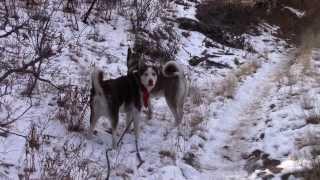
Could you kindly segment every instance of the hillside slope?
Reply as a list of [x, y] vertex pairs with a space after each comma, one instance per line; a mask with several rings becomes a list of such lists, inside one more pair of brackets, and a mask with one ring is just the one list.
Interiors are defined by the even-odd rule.
[[[200, 179], [254, 179], [283, 178], [303, 176], [305, 169], [310, 167], [319, 154], [317, 150], [319, 142], [318, 82], [320, 53], [316, 43], [319, 36], [316, 30], [311, 38], [306, 38], [298, 46], [277, 33], [279, 26], [266, 21], [254, 22], [254, 28], [238, 34], [222, 30], [222, 36], [213, 35], [215, 26], [203, 23], [203, 19], [199, 19], [199, 1], [186, 1], [164, 2], [160, 5], [155, 1], [150, 0], [151, 5], [136, 11], [131, 10], [133, 1], [123, 1], [113, 4], [96, 4], [86, 23], [82, 21], [92, 2], [79, 2], [71, 5], [62, 1], [48, 1], [30, 6], [23, 2], [5, 3], [1, 8], [10, 23], [1, 22], [4, 28], [0, 28], [0, 56], [3, 60], [0, 65], [0, 179], [107, 179], [131, 179], [160, 180], [177, 179], [181, 180]], [[88, 134], [90, 110], [88, 103], [90, 84], [90, 73], [95, 65], [104, 71], [106, 78], [115, 78], [127, 73], [127, 47], [135, 47], [139, 37], [149, 44], [142, 46], [147, 57], [159, 61], [165, 59], [175, 60], [183, 67], [189, 83], [189, 94], [184, 107], [184, 120], [180, 127], [174, 127], [174, 119], [163, 97], [152, 98], [155, 113], [151, 120], [147, 120], [144, 112], [141, 124], [140, 147], [143, 164], [137, 159], [133, 131], [125, 134], [118, 148], [114, 150], [108, 150], [111, 146], [110, 123], [105, 119], [100, 119], [94, 136]], [[119, 138], [126, 127], [124, 113], [121, 113], [118, 134]], [[26, 68], [6, 76], [6, 72], [24, 67], [38, 58], [41, 60]], [[148, 18], [141, 21], [134, 19], [140, 11], [145, 11]], [[15, 23], [21, 24], [27, 23], [8, 35]], [[291, 11], [300, 12], [292, 7]], [[168, 54], [164, 59], [163, 51]], [[154, 12], [162, 14], [155, 16]], [[290, 14], [296, 18], [297, 14]]]

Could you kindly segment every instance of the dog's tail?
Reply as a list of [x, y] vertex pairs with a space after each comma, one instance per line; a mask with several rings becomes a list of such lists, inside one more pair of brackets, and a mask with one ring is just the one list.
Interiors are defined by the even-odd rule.
[[163, 66], [162, 70], [162, 74], [166, 77], [176, 77], [182, 75], [183, 75], [183, 71], [179, 65], [174, 61], [170, 61], [168, 62]]
[[101, 86], [101, 84], [103, 80], [103, 72], [100, 70], [95, 68], [93, 71], [91, 78], [92, 83], [92, 87], [94, 90], [99, 96], [103, 96], [103, 90]]

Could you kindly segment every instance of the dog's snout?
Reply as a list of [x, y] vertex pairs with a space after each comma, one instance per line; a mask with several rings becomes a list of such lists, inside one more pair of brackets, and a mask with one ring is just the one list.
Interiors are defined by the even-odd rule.
[[149, 87], [150, 86], [153, 86], [154, 83], [152, 79], [151, 78], [148, 82]]

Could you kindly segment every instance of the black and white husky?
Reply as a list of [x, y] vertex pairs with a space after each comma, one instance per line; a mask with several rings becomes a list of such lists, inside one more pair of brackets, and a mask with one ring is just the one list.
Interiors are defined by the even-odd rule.
[[90, 128], [91, 132], [93, 131], [97, 122], [99, 118], [103, 116], [107, 118], [111, 121], [112, 131], [112, 144], [114, 149], [116, 146], [116, 130], [119, 119], [119, 113], [120, 107], [123, 107], [126, 113], [127, 119], [127, 124], [133, 120], [134, 126], [135, 131], [136, 141], [138, 141], [140, 114], [142, 106], [149, 107], [149, 94], [154, 87], [157, 81], [157, 74], [155, 68], [151, 66], [141, 66], [137, 72], [126, 75], [115, 79], [103, 80], [103, 71], [95, 69], [92, 75], [92, 87], [90, 97], [91, 116], [90, 117]]
[[[168, 61], [162, 66], [158, 67], [158, 79], [154, 87], [151, 91], [151, 96], [164, 96], [169, 107], [175, 119], [176, 126], [180, 124], [183, 118], [183, 110], [184, 104], [188, 91], [188, 85], [187, 80], [185, 76], [183, 68], [177, 62], [173, 61]], [[143, 63], [139, 56], [131, 52], [130, 47], [128, 50], [127, 63], [128, 69], [128, 73], [134, 72], [135, 70], [139, 70], [139, 66]], [[149, 103], [148, 110], [148, 118], [151, 119], [152, 117], [153, 108], [151, 103]]]

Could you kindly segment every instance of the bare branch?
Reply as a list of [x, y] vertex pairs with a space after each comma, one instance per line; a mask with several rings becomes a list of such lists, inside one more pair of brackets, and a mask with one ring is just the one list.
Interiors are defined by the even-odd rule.
[[26, 24], [26, 23], [27, 22], [23, 23], [20, 25], [13, 28], [8, 32], [7, 32], [4, 34], [0, 35], [0, 38], [4, 38], [9, 36], [14, 33], [16, 33], [19, 29], [23, 28]]
[[21, 73], [26, 72], [26, 71], [29, 67], [33, 66], [37, 63], [53, 55], [53, 52], [49, 51], [46, 53], [41, 53], [40, 56], [26, 64], [25, 64], [21, 67], [20, 68], [10, 69], [1, 76], [0, 77], [0, 82], [1, 82], [7, 78], [9, 76], [14, 73]]
[[0, 127], [0, 130], [6, 133], [12, 134], [17, 136], [22, 137], [26, 139], [27, 139], [27, 136], [23, 135], [10, 131], [7, 129]]
[[13, 123], [19, 119], [27, 113], [32, 107], [32, 100], [31, 102], [28, 107], [28, 108], [25, 109], [20, 115], [15, 118], [13, 118], [13, 119], [6, 122], [0, 123], [0, 127], [5, 127]]
[[98, 0], [94, 0], [91, 5], [87, 12], [84, 14], [83, 22], [86, 24], [87, 24], [87, 20], [94, 6], [97, 1]]
[[108, 153], [108, 152], [112, 150], [113, 149], [107, 149], [106, 151], [106, 155], [107, 163], [108, 171], [107, 176], [105, 180], [109, 180], [110, 176], [110, 171], [111, 171], [109, 158]]

